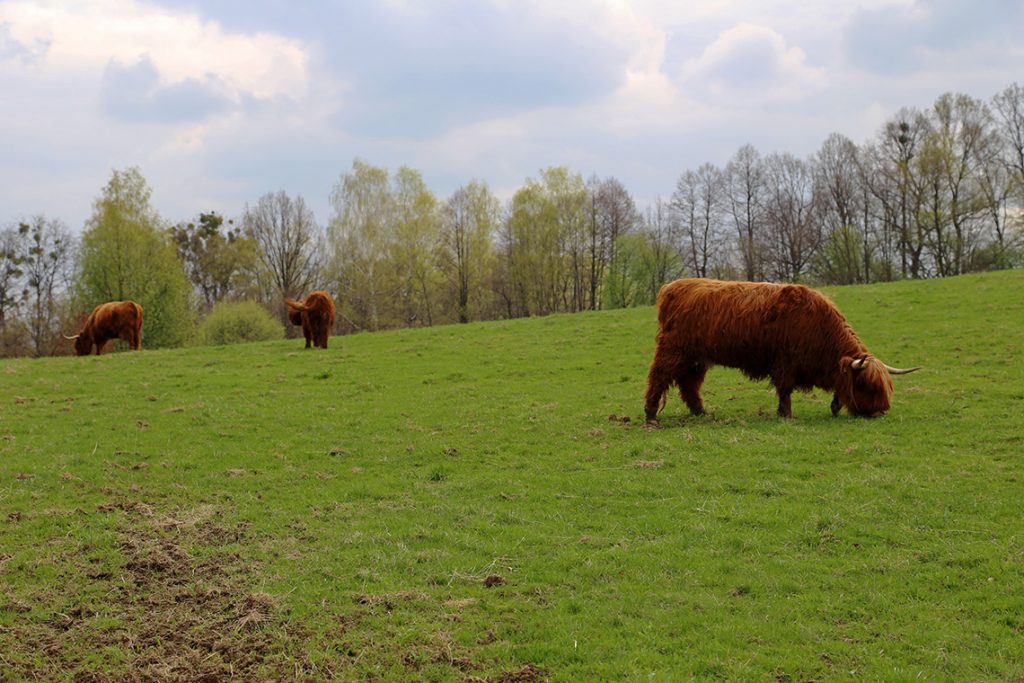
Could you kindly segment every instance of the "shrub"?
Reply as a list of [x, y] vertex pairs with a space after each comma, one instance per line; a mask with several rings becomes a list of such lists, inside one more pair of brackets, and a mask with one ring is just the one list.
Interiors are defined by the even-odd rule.
[[259, 304], [251, 301], [242, 302], [222, 302], [217, 304], [199, 327], [197, 342], [202, 345], [225, 345], [248, 342], [273, 340], [284, 338], [284, 326], [278, 321]]

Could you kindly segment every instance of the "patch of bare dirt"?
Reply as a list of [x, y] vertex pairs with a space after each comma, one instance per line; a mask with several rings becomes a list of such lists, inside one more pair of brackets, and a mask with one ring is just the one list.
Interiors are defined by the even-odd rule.
[[[323, 674], [306, 657], [302, 643], [310, 636], [288, 620], [279, 598], [256, 589], [258, 565], [238, 553], [221, 550], [223, 544], [247, 540], [248, 529], [242, 524], [234, 528], [213, 522], [219, 518], [215, 510], [200, 508], [162, 516], [146, 503], [119, 501], [99, 506], [100, 512], [124, 514], [116, 547], [122, 559], [118, 567], [90, 568], [86, 559], [68, 569], [63, 588], [55, 588], [55, 594], [33, 596], [36, 607], [45, 606], [47, 611], [33, 617], [31, 604], [12, 597], [0, 602], [0, 608], [24, 615], [11, 626], [0, 626], [0, 643], [4, 643], [4, 667], [15, 680], [150, 681], [160, 682], [289, 679], [314, 679]], [[99, 662], [89, 654], [107, 651], [120, 652], [113, 665]]]
[[664, 466], [664, 461], [662, 458], [657, 460], [635, 460], [632, 467], [643, 469], [657, 469]]
[[423, 600], [430, 599], [426, 593], [415, 591], [402, 591], [398, 592], [381, 594], [358, 594], [354, 596], [354, 600], [359, 604], [372, 607], [381, 606], [388, 611], [393, 611], [397, 603], [408, 601]]

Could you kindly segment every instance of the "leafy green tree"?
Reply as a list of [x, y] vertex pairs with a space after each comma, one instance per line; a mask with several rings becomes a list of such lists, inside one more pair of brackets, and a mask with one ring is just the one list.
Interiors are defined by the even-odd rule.
[[403, 166], [393, 173], [358, 159], [353, 162], [351, 171], [341, 175], [332, 192], [331, 201], [334, 212], [328, 227], [328, 272], [344, 294], [339, 303], [339, 314], [358, 330], [433, 324], [437, 315], [442, 278], [434, 259], [440, 237], [440, 213], [438, 200], [426, 186], [419, 172]]
[[84, 310], [110, 300], [134, 300], [144, 308], [143, 345], [151, 348], [181, 346], [189, 337], [194, 327], [189, 303], [191, 286], [162, 220], [151, 204], [151, 190], [137, 166], [121, 171], [115, 170], [96, 202], [82, 237], [75, 283], [75, 290], [79, 304]]
[[590, 195], [581, 176], [570, 173], [565, 167], [554, 167], [542, 171], [539, 180], [528, 179], [512, 198], [506, 223], [500, 237], [502, 258], [506, 261], [503, 270], [507, 279], [501, 286], [502, 296], [509, 301], [514, 315], [542, 315], [562, 311], [577, 311], [590, 307], [586, 298], [591, 290], [588, 279], [591, 268], [586, 246], [591, 242], [592, 209]]
[[434, 256], [439, 238], [439, 204], [434, 194], [428, 189], [419, 172], [403, 166], [394, 175], [391, 185], [393, 220], [392, 242], [390, 251], [394, 280], [398, 284], [397, 311], [404, 325], [432, 325], [434, 321], [434, 310], [440, 284], [440, 274], [437, 269]]
[[330, 198], [334, 213], [328, 225], [328, 272], [344, 295], [338, 303], [340, 313], [354, 328], [376, 330], [387, 324], [389, 303], [396, 295], [396, 285], [390, 281], [389, 251], [393, 210], [388, 170], [355, 159], [350, 172], [341, 175], [334, 188]]
[[861, 281], [862, 256], [861, 251], [864, 239], [859, 230], [853, 225], [843, 225], [833, 229], [827, 236], [821, 249], [816, 255], [812, 263], [813, 270], [817, 277], [830, 284], [854, 284]]
[[644, 272], [646, 263], [650, 262], [648, 238], [645, 233], [625, 233], [616, 240], [615, 255], [609, 264], [602, 292], [603, 298], [603, 307], [609, 309], [630, 307], [647, 302], [647, 285], [648, 275]]
[[200, 213], [195, 221], [178, 224], [171, 229], [171, 235], [201, 304], [208, 309], [221, 300], [259, 294], [252, 289], [259, 260], [257, 243], [234, 226], [232, 221], [225, 222], [222, 216], [214, 212]]

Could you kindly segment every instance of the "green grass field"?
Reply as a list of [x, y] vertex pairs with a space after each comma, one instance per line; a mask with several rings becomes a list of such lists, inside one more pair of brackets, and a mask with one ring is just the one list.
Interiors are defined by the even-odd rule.
[[950, 279], [827, 290], [871, 350], [892, 365], [925, 367], [897, 380], [893, 409], [884, 419], [832, 418], [824, 392], [794, 395], [794, 420], [778, 419], [773, 389], [722, 367], [710, 371], [703, 395], [711, 416], [692, 418], [673, 391], [656, 430], [642, 426], [642, 403], [656, 322], [652, 308], [338, 337], [327, 351], [304, 350], [302, 341], [0, 362], [0, 680], [598, 680], [1024, 680], [1024, 271]]

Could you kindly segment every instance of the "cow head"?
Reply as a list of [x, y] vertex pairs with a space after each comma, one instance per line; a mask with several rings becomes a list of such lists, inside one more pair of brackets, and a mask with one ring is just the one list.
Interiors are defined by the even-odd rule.
[[906, 374], [920, 368], [900, 369], [892, 368], [868, 353], [857, 357], [844, 356], [840, 361], [840, 372], [836, 390], [836, 399], [833, 403], [833, 414], [838, 413], [840, 408], [845, 408], [851, 415], [867, 417], [876, 417], [884, 415], [890, 408], [893, 389], [891, 375]]
[[93, 344], [92, 341], [92, 336], [84, 332], [83, 332], [73, 336], [64, 335], [66, 339], [74, 341], [74, 348], [77, 356], [82, 356], [91, 354]]

